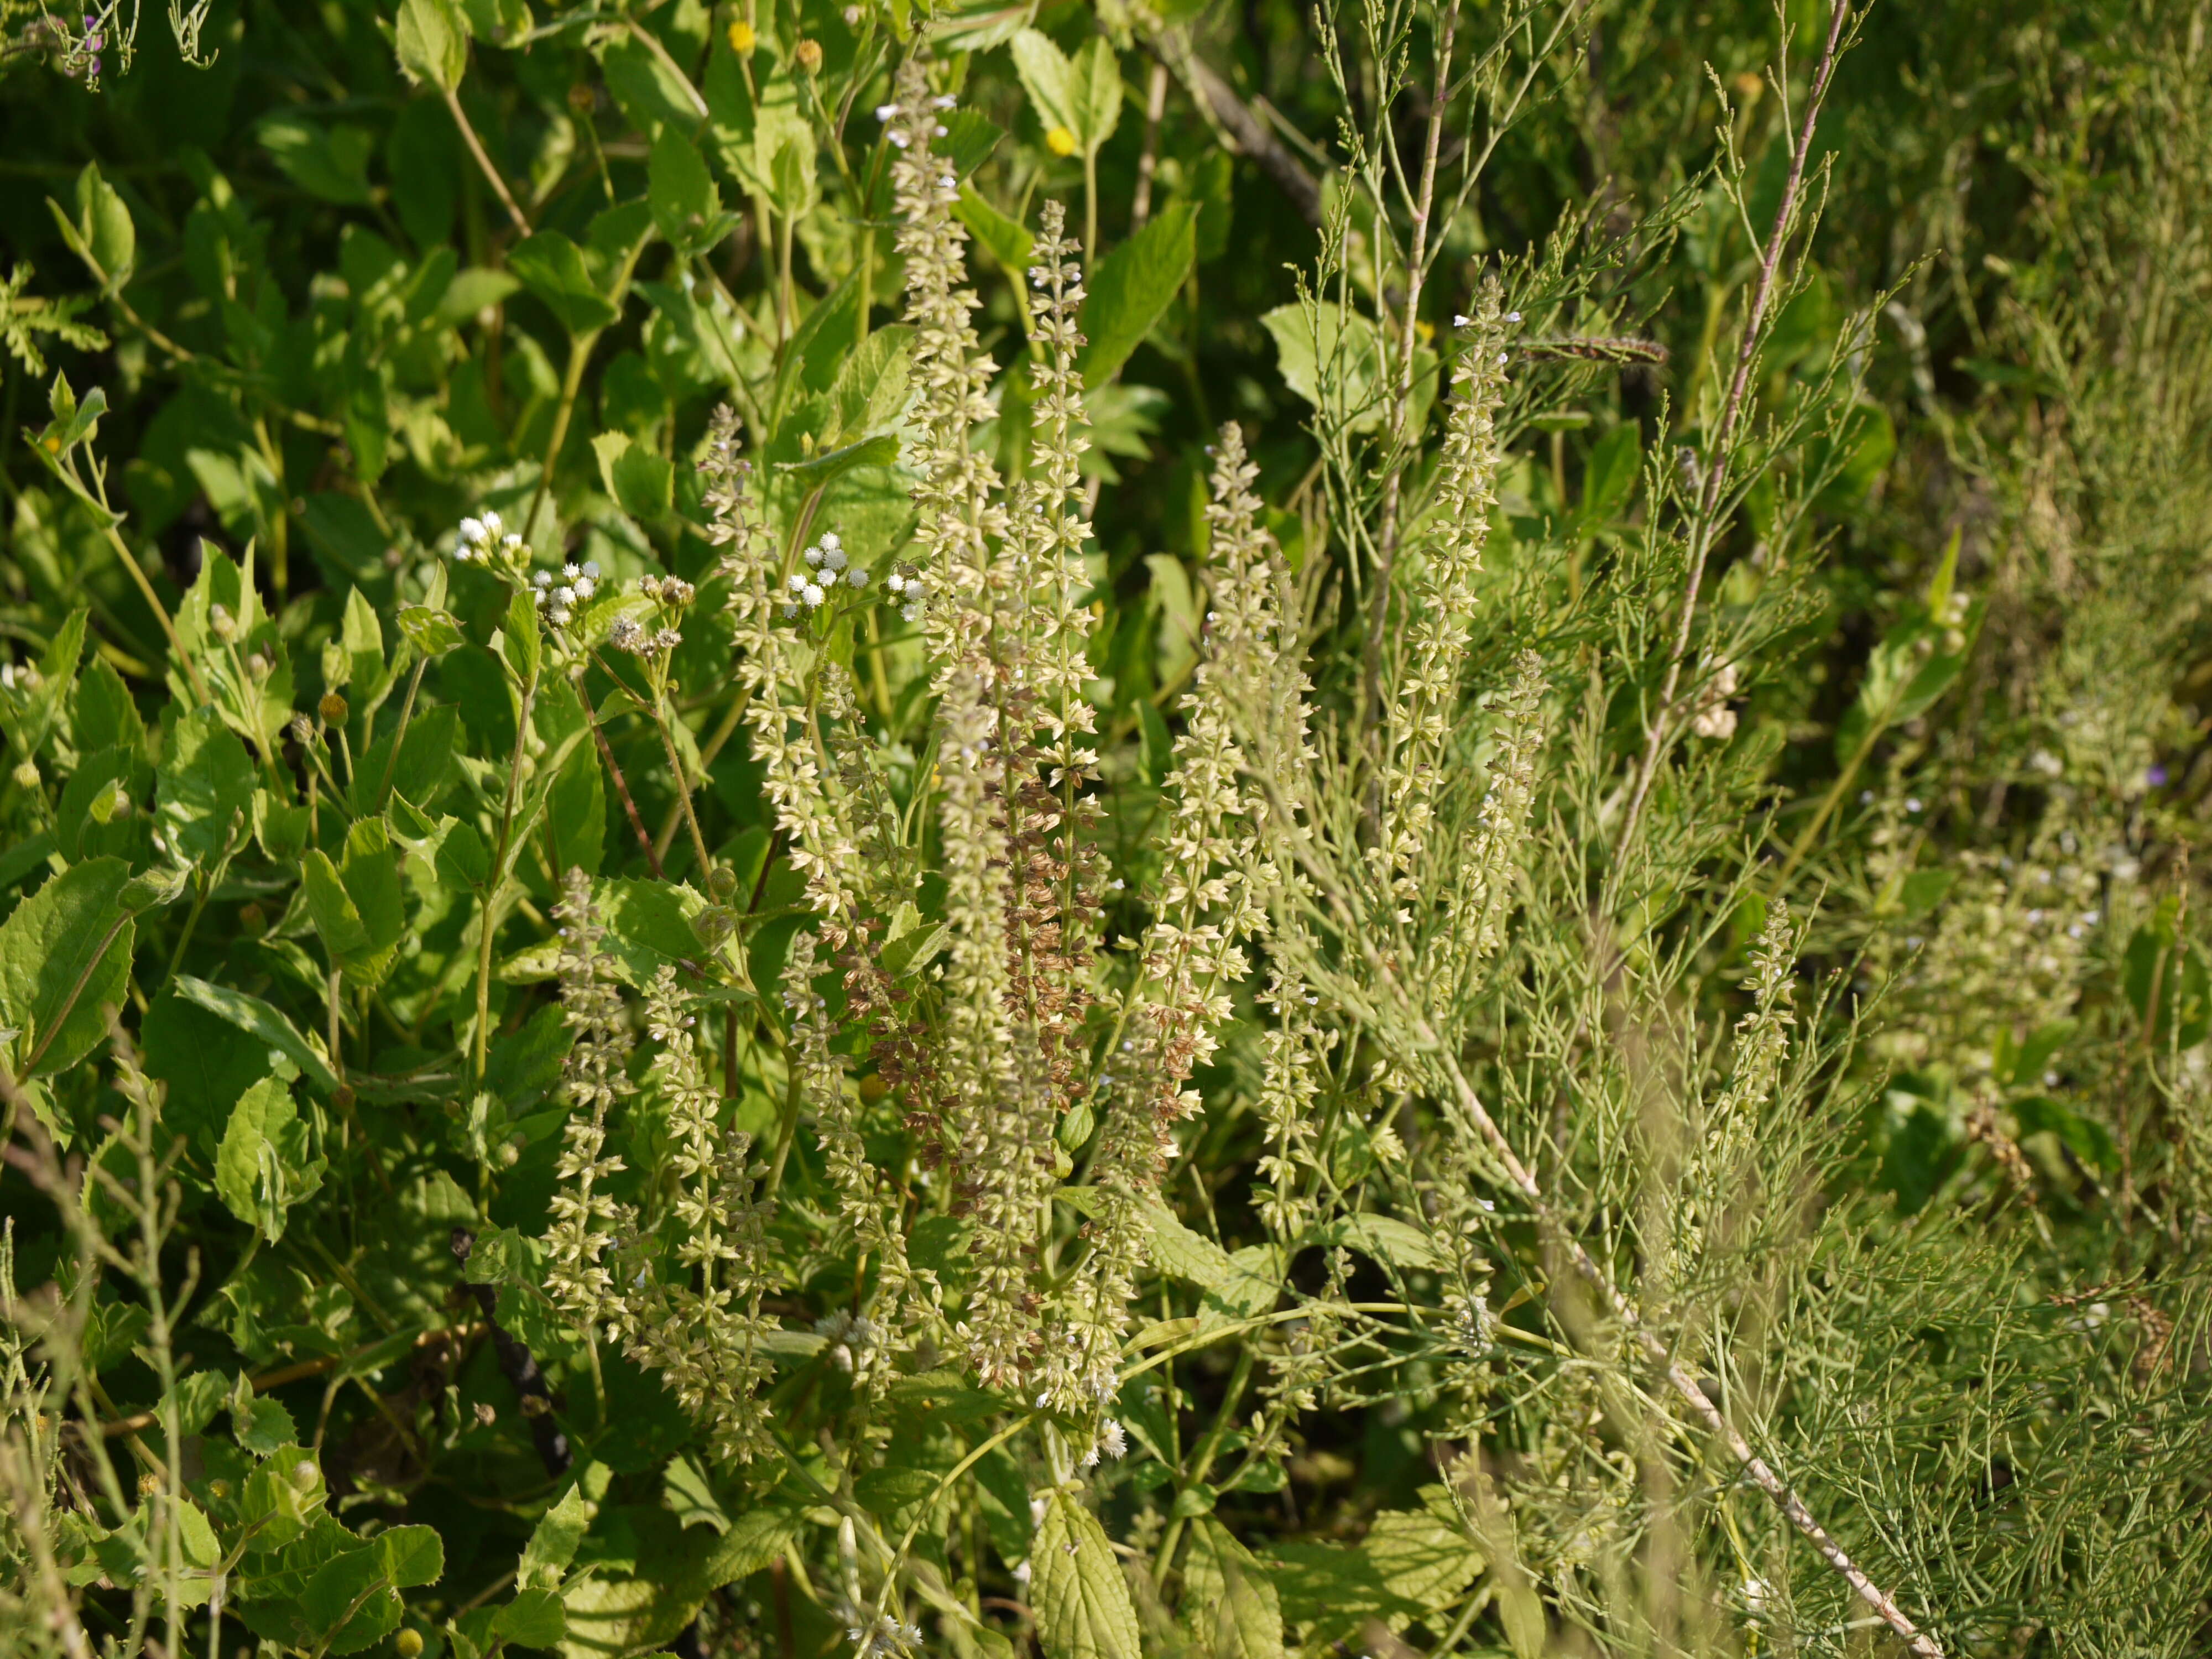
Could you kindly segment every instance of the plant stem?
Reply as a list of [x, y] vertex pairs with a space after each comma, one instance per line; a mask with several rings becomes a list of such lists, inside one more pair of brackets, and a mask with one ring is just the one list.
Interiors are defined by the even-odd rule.
[[448, 88], [443, 92], [446, 103], [479, 169], [492, 187], [520, 235], [526, 238], [532, 233], [530, 222], [518, 204], [504, 179], [492, 163], [458, 96], [457, 89]]
[[534, 675], [525, 689], [514, 748], [509, 764], [500, 831], [483, 903], [475, 1002], [476, 1022], [472, 1036], [472, 1078], [481, 1086], [487, 1064], [489, 985], [500, 890], [504, 883], [512, 846], [512, 833], [525, 747], [534, 706], [537, 682]]
[[1765, 335], [1765, 322], [1781, 264], [1781, 255], [1797, 218], [1804, 173], [1819, 115], [1841, 50], [1851, 10], [1847, 0], [1835, 0], [1826, 40], [1812, 79], [1805, 111], [1741, 335], [1732, 381], [1711, 443], [1711, 456], [1690, 526], [1687, 581], [1665, 674], [1617, 846], [1625, 853], [1632, 841], [1669, 735], [1682, 665], [1686, 657], [1706, 563], [1718, 532], [1718, 516], [1729, 472], [1729, 447], [1746, 403], [1751, 372]]

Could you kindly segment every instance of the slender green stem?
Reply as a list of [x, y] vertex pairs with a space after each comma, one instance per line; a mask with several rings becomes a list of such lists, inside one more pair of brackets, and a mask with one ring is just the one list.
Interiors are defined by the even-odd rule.
[[532, 541], [540, 511], [547, 497], [554, 468], [565, 440], [587, 361], [600, 331], [596, 330], [572, 337], [569, 358], [564, 376], [562, 393], [538, 482], [521, 533], [526, 544]]
[[487, 1071], [489, 987], [501, 891], [507, 876], [526, 741], [529, 732], [538, 685], [534, 675], [525, 688], [513, 752], [510, 758], [499, 836], [483, 902], [475, 1000], [475, 1024], [472, 1035], [472, 1077], [480, 1086]]

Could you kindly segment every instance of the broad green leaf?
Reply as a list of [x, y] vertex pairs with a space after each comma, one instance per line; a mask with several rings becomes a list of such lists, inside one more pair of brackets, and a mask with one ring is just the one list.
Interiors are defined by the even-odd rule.
[[1117, 125], [1122, 101], [1122, 90], [1118, 61], [1110, 41], [1103, 34], [1092, 34], [1069, 64], [1067, 86], [1079, 144], [1085, 153], [1095, 155], [1111, 137]]
[[216, 1160], [215, 1185], [228, 1210], [241, 1221], [255, 1228], [268, 1243], [275, 1243], [284, 1234], [289, 1207], [319, 1188], [325, 1162], [310, 1158], [307, 1126], [299, 1120], [288, 1085], [273, 1077], [264, 1079], [245, 1092], [234, 1109]]
[[999, 210], [970, 184], [962, 184], [955, 214], [1014, 283], [1026, 287], [1028, 269], [1031, 262], [1034, 239], [1024, 225]]
[[1074, 66], [1053, 40], [1039, 30], [1024, 27], [1013, 36], [1010, 48], [1018, 75], [1048, 139], [1055, 130], [1066, 134], [1067, 153], [1073, 153], [1083, 142], [1083, 120], [1078, 106]]
[[210, 712], [192, 712], [178, 719], [167, 735], [167, 749], [157, 773], [157, 813], [161, 830], [183, 858], [204, 864], [212, 862], [247, 826], [254, 784], [253, 766], [240, 738]]
[[649, 1651], [667, 1643], [688, 1624], [713, 1590], [759, 1571], [781, 1556], [794, 1529], [791, 1517], [776, 1509], [752, 1509], [734, 1519], [728, 1532], [719, 1536], [708, 1528], [685, 1528], [665, 1510], [631, 1510], [625, 1512], [637, 1536], [637, 1575], [624, 1578], [602, 1574], [573, 1581], [562, 1593], [568, 1628], [561, 1650], [574, 1659]]
[[1382, 349], [1370, 319], [1355, 312], [1347, 316], [1334, 301], [1294, 301], [1264, 313], [1260, 319], [1276, 343], [1279, 370], [1285, 384], [1300, 397], [1356, 432], [1375, 429], [1383, 419], [1384, 370]]
[[425, 605], [410, 604], [401, 605], [396, 619], [402, 632], [416, 651], [425, 657], [437, 657], [465, 643], [466, 639], [458, 622], [450, 613]]
[[493, 1622], [493, 1631], [500, 1638], [513, 1646], [548, 1650], [557, 1645], [567, 1633], [565, 1611], [558, 1594], [550, 1589], [519, 1589], [513, 1601], [500, 1608]]
[[599, 434], [592, 442], [606, 489], [625, 513], [646, 523], [658, 522], [672, 509], [674, 469], [670, 460], [623, 432], [611, 432]]
[[295, 1443], [274, 1448], [247, 1479], [240, 1501], [240, 1521], [246, 1529], [246, 1540], [249, 1553], [258, 1554], [282, 1550], [300, 1538], [309, 1525], [322, 1517], [326, 1492], [325, 1480], [312, 1456]]
[[571, 239], [557, 231], [539, 231], [515, 246], [508, 254], [507, 267], [529, 291], [544, 302], [571, 336], [595, 332], [614, 321], [619, 313], [617, 307], [600, 291], [586, 266], [581, 251]]
[[433, 1584], [441, 1577], [445, 1568], [441, 1535], [431, 1525], [414, 1524], [390, 1528], [376, 1535], [382, 1577], [396, 1587], [405, 1588]]
[[1138, 234], [1117, 247], [1093, 268], [1081, 313], [1081, 328], [1089, 342], [1080, 357], [1085, 389], [1099, 387], [1113, 379], [1156, 324], [1189, 275], [1195, 258], [1196, 204], [1187, 202], [1171, 204]]
[[394, 38], [398, 62], [408, 78], [449, 93], [459, 88], [466, 69], [467, 36], [465, 22], [452, 0], [402, 0]]
[[291, 1060], [324, 1093], [334, 1091], [338, 1083], [319, 1043], [302, 1035], [283, 1012], [260, 998], [180, 973], [172, 984], [176, 994], [256, 1037]]
[[79, 750], [89, 751], [117, 745], [143, 757], [147, 750], [147, 728], [130, 690], [115, 668], [97, 654], [85, 665], [77, 682], [73, 729]]
[[1150, 1243], [1154, 1262], [1163, 1273], [1188, 1280], [1206, 1290], [1226, 1283], [1236, 1271], [1229, 1253], [1186, 1226], [1171, 1211], [1154, 1199], [1143, 1203], [1142, 1212], [1150, 1230]]
[[311, 1628], [321, 1634], [323, 1650], [332, 1655], [359, 1652], [381, 1640], [399, 1625], [402, 1601], [384, 1577], [382, 1551], [373, 1542], [325, 1562], [309, 1578], [300, 1597], [300, 1607]]
[[1054, 1490], [1048, 1495], [1030, 1553], [1031, 1602], [1036, 1616], [1038, 1638], [1048, 1659], [1141, 1659], [1142, 1649], [1136, 1611], [1121, 1567], [1096, 1516], [1066, 1491]]
[[696, 143], [672, 123], [664, 125], [651, 148], [648, 167], [648, 200], [654, 222], [663, 237], [682, 255], [704, 252], [727, 234], [734, 220], [723, 212], [717, 187]]
[[266, 1455], [296, 1440], [297, 1427], [286, 1407], [274, 1398], [256, 1397], [242, 1405], [233, 1404], [232, 1412], [234, 1434], [241, 1448], [252, 1454]]
[[228, 1389], [225, 1378], [217, 1371], [195, 1371], [178, 1379], [171, 1391], [171, 1401], [176, 1411], [180, 1433], [198, 1436], [224, 1406]]
[[696, 1464], [680, 1454], [671, 1461], [663, 1476], [664, 1504], [686, 1528], [696, 1525], [709, 1526], [718, 1534], [728, 1532], [731, 1522], [707, 1478]]
[[835, 413], [835, 443], [844, 443], [884, 431], [896, 422], [906, 406], [910, 380], [909, 368], [910, 325], [901, 324], [876, 330], [845, 358], [830, 388], [830, 402]]
[[1196, 1521], [1190, 1530], [1190, 1547], [1182, 1564], [1182, 1621], [1209, 1659], [1283, 1659], [1285, 1646], [1280, 1598], [1255, 1557], [1218, 1522], [1208, 1516]]
[[499, 641], [501, 655], [515, 683], [523, 686], [536, 683], [541, 665], [541, 644], [537, 609], [531, 592], [519, 586], [510, 599]]
[[131, 963], [134, 925], [119, 902], [130, 872], [119, 858], [97, 858], [75, 865], [22, 902], [0, 927], [0, 1027], [7, 1030], [11, 1073], [19, 1079], [62, 1071], [82, 1058], [106, 1034], [109, 1010], [122, 1004]]

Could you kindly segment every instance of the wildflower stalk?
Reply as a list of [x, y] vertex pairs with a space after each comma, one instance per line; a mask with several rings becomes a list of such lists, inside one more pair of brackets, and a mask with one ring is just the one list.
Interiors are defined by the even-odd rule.
[[1624, 849], [1632, 846], [1665, 747], [1672, 738], [1681, 670], [1686, 659], [1706, 563], [1721, 527], [1721, 507], [1727, 491], [1736, 427], [1745, 409], [1753, 370], [1767, 333], [1767, 318], [1785, 246], [1797, 224], [1805, 173], [1816, 127], [1852, 14], [1848, 0], [1832, 0], [1830, 26], [1820, 57], [1816, 62], [1802, 121], [1792, 147], [1787, 174], [1740, 334], [1733, 376], [1709, 446], [1709, 454], [1686, 536], [1687, 579], [1662, 681], [1616, 845]]

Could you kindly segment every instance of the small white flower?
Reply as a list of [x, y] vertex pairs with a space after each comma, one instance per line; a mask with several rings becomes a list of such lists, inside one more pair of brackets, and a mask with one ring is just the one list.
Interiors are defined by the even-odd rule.
[[819, 567], [823, 562], [825, 556], [820, 546], [811, 546], [805, 550], [802, 556], [808, 566]]
[[465, 517], [460, 522], [459, 532], [461, 541], [472, 545], [478, 544], [485, 538], [484, 527], [480, 520], [473, 517]]
[[582, 572], [586, 576], [595, 579], [600, 575], [601, 568], [598, 562], [594, 559], [585, 561], [582, 566]]
[[921, 608], [918, 604], [908, 604], [902, 608], [902, 614], [904, 620], [911, 623], [918, 620]]
[[868, 579], [867, 574], [865, 570], [855, 568], [848, 573], [847, 579], [850, 586], [856, 589], [863, 588], [866, 586]]
[[541, 570], [535, 573], [532, 578], [533, 584], [541, 590], [548, 589], [552, 584], [552, 576], [550, 572]]
[[1522, 314], [1517, 311], [1505, 313], [1503, 319], [1510, 323], [1519, 324], [1522, 319]]
[[579, 598], [588, 599], [595, 593], [596, 584], [592, 577], [586, 575], [581, 575], [577, 578], [574, 585], [574, 592]]
[[787, 585], [792, 591], [796, 592], [802, 590], [807, 586], [805, 575], [801, 573], [793, 571], [788, 578]]
[[1455, 313], [1453, 319], [1453, 325], [1456, 328], [1467, 327], [1472, 320], [1470, 317], [1463, 313]]
[[957, 98], [951, 94], [940, 94], [932, 100], [932, 106], [941, 111], [948, 111], [957, 107]]
[[802, 590], [801, 595], [804, 600], [810, 607], [817, 606], [823, 603], [824, 596], [823, 591], [819, 586], [808, 582]]
[[781, 607], [781, 614], [787, 619], [796, 617], [799, 608], [796, 604], [786, 603]]
[[900, 112], [899, 106], [895, 103], [884, 103], [875, 107], [874, 113], [875, 118], [880, 123], [887, 123], [893, 118]]
[[575, 563], [571, 562], [564, 564], [562, 574], [565, 577], [572, 580], [580, 574], [580, 567]]
[[822, 563], [832, 572], [844, 570], [848, 562], [847, 556], [842, 550], [835, 547], [828, 547], [822, 556]]
[[825, 532], [818, 539], [818, 544], [823, 550], [835, 550], [842, 546], [841, 538], [834, 532]]
[[904, 577], [895, 570], [886, 576], [886, 586], [891, 593], [898, 593], [903, 591], [907, 584]]
[[904, 132], [894, 129], [888, 135], [891, 143], [896, 147], [903, 149], [908, 147], [910, 141]]
[[495, 510], [487, 510], [482, 516], [482, 526], [488, 536], [497, 537], [503, 533], [504, 525], [500, 514]]

